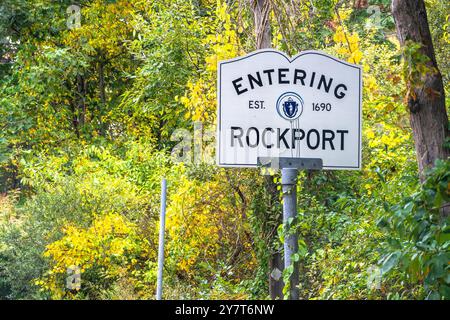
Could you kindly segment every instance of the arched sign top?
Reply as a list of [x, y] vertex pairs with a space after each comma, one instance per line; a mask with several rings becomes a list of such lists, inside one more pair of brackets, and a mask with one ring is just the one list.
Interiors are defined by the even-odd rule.
[[362, 73], [361, 66], [346, 62], [320, 51], [304, 51], [291, 58], [278, 50], [262, 49], [237, 58], [219, 62], [218, 69], [218, 124], [217, 163], [221, 166], [249, 167], [256, 166], [258, 157], [322, 158], [324, 169], [361, 169], [361, 133]]
[[297, 59], [302, 56], [313, 54], [311, 55], [317, 55], [322, 56], [345, 65], [358, 69], [362, 69], [362, 65], [353, 64], [328, 54], [322, 51], [318, 50], [305, 50], [300, 52], [292, 57], [288, 55], [281, 51], [273, 49], [258, 49], [247, 54], [243, 56], [238, 57], [217, 62], [220, 64], [225, 64], [249, 58], [256, 55], [263, 53], [274, 53], [279, 55], [283, 57], [290, 63], [294, 62]]

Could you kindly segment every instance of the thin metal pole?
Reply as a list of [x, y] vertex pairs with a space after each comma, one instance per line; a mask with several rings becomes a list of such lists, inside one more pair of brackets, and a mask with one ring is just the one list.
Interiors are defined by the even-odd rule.
[[282, 180], [283, 202], [283, 221], [285, 234], [284, 243], [284, 258], [285, 270], [293, 263], [293, 272], [290, 278], [290, 285], [289, 300], [298, 300], [299, 296], [298, 283], [299, 283], [298, 262], [293, 262], [291, 259], [292, 255], [298, 252], [298, 236], [297, 232], [292, 232], [288, 227], [288, 222], [290, 218], [295, 219], [297, 212], [297, 191], [296, 193], [298, 169], [286, 168], [282, 170]]
[[157, 301], [162, 299], [163, 271], [164, 259], [164, 244], [165, 224], [166, 202], [166, 197], [167, 183], [164, 177], [161, 184], [161, 204], [160, 221], [159, 238], [158, 261], [157, 287], [156, 297]]

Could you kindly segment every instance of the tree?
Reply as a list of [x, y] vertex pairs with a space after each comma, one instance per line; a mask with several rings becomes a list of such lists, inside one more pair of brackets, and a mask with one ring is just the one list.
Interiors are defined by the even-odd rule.
[[[256, 43], [256, 48], [259, 49], [270, 48], [272, 40], [270, 24], [269, 18], [271, 9], [270, 1], [266, 0], [254, 0], [252, 4], [254, 15]], [[283, 266], [282, 253], [276, 248], [271, 248], [271, 253], [269, 263], [269, 272], [271, 272], [269, 279], [269, 293], [272, 299], [283, 298], [283, 283], [282, 278], [276, 279], [272, 273], [277, 270], [281, 271], [285, 268]], [[272, 208], [278, 201], [279, 196], [278, 193], [277, 186], [274, 182], [272, 176], [268, 175], [265, 178], [264, 187], [269, 196], [269, 201]], [[275, 218], [277, 222], [276, 226], [283, 222], [281, 220], [282, 215], [280, 214], [273, 217], [273, 214], [268, 214], [266, 218], [271, 219]]]
[[403, 49], [406, 62], [407, 100], [410, 113], [410, 122], [413, 133], [420, 176], [423, 183], [424, 177], [424, 170], [433, 166], [436, 159], [447, 159], [450, 155], [449, 150], [444, 144], [449, 135], [448, 120], [445, 104], [445, 95], [442, 76], [438, 68], [428, 22], [424, 0], [394, 0], [391, 5], [398, 38]]

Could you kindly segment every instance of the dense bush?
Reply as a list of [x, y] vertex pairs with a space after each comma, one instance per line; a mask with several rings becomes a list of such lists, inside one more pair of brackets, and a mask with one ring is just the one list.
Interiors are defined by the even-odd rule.
[[380, 261], [382, 274], [392, 271], [402, 272], [408, 284], [398, 291], [400, 295], [407, 291], [409, 286], [420, 285], [419, 298], [434, 299], [450, 299], [450, 217], [448, 207], [450, 199], [450, 161], [437, 161], [435, 168], [428, 173], [426, 180], [420, 189], [412, 195], [407, 197], [394, 206], [378, 221], [378, 225], [386, 231], [387, 237], [385, 245], [387, 251]]

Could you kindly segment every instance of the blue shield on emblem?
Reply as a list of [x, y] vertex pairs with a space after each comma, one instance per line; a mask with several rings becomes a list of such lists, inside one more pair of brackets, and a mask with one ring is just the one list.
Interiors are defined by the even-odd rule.
[[283, 110], [285, 114], [287, 117], [291, 118], [295, 116], [298, 110], [298, 103], [293, 100], [292, 98], [288, 98], [288, 100], [283, 103]]

